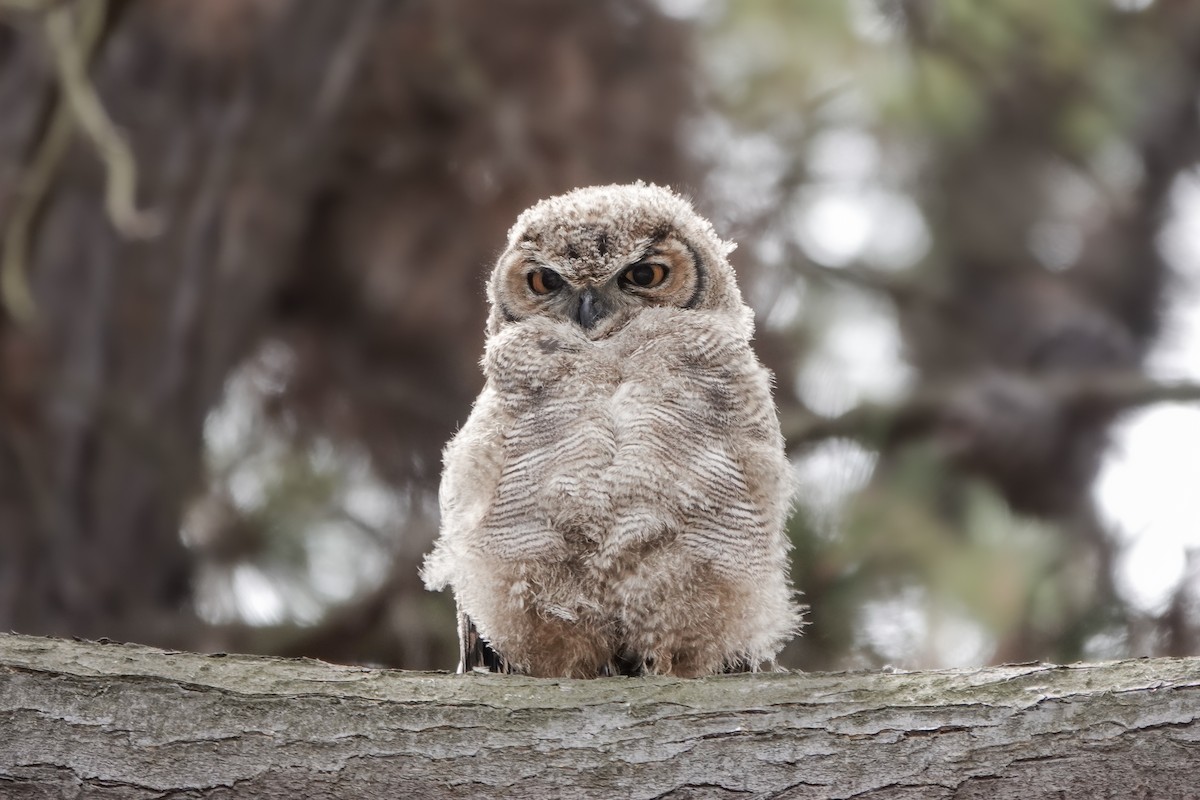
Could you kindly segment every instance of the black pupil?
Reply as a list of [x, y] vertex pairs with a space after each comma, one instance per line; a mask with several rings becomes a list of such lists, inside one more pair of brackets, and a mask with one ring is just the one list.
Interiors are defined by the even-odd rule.
[[652, 284], [655, 278], [655, 270], [652, 266], [643, 264], [633, 267], [629, 273], [629, 279], [635, 284], [643, 287]]
[[540, 276], [542, 284], [547, 291], [554, 291], [561, 287], [563, 282], [561, 276], [555, 272], [550, 270], [542, 270]]

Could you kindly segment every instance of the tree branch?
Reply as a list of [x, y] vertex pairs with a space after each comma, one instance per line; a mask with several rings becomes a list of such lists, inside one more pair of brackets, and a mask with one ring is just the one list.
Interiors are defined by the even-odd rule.
[[[969, 377], [959, 382], [929, 386], [894, 405], [865, 403], [835, 417], [808, 415], [785, 421], [784, 433], [789, 446], [798, 446], [833, 438], [849, 438], [877, 448], [925, 432], [954, 413], [963, 391], [970, 388], [974, 379]], [[1200, 401], [1200, 384], [1186, 381], [1159, 382], [1134, 372], [1117, 371], [1111, 372], [1064, 374], [1049, 376], [1011, 375], [1041, 395], [1062, 413], [1068, 415], [1086, 412], [1116, 413], [1155, 403]]]
[[[130, 146], [106, 112], [87, 73], [88, 50], [84, 49], [70, 6], [59, 6], [48, 10], [44, 22], [44, 31], [51, 50], [64, 101], [76, 121], [92, 141], [106, 168], [107, 176], [105, 207], [110, 219], [119, 232], [127, 238], [145, 238], [156, 235], [162, 226], [157, 214], [136, 209], [137, 166]], [[107, 0], [89, 0], [79, 6], [84, 13], [78, 25], [79, 29], [100, 28], [105, 15]]]
[[87, 73], [88, 62], [103, 30], [108, 0], [90, 0], [78, 4], [78, 20], [72, 4], [55, 0], [0, 0], [0, 7], [42, 13], [41, 25], [53, 60], [61, 97], [56, 101], [43, 136], [19, 185], [14, 210], [5, 226], [4, 247], [0, 262], [0, 299], [16, 321], [28, 324], [37, 312], [27, 278], [29, 242], [34, 222], [48, 193], [78, 123], [92, 141], [106, 169], [105, 209], [119, 233], [129, 238], [144, 238], [158, 234], [162, 223], [156, 214], [136, 209], [137, 166], [131, 148], [107, 114]]
[[1181, 797], [1200, 783], [1200, 659], [1156, 659], [1064, 667], [1035, 664], [917, 673], [758, 674], [695, 680], [666, 679], [543, 680], [482, 674], [460, 676], [332, 666], [318, 662], [164, 652], [147, 647], [73, 642], [9, 635], [0, 637], [0, 783], [7, 797], [98, 796], [117, 798], [245, 796], [258, 798], [531, 797], [657, 797], [922, 798]]

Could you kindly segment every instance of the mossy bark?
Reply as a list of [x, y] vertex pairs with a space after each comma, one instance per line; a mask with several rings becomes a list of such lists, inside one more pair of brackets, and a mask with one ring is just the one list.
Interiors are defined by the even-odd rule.
[[1067, 666], [1033, 664], [930, 672], [786, 673], [727, 676], [698, 680], [650, 679], [544, 680], [483, 674], [461, 676], [333, 666], [321, 662], [172, 652], [144, 647], [3, 635], [0, 642], [0, 795], [8, 798], [177, 798], [622, 797], [939, 798], [1186, 798], [1200, 792], [1200, 659], [1153, 659]]

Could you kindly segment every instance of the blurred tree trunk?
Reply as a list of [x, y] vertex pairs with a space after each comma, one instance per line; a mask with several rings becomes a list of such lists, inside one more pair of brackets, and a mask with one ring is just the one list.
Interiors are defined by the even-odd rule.
[[[478, 390], [484, 307], [482, 273], [517, 213], [534, 200], [581, 184], [638, 179], [678, 183], [691, 173], [678, 134], [694, 97], [687, 27], [644, 0], [565, 4], [554, 0], [352, 0], [116, 0], [67, 3], [73, 10], [109, 9], [89, 67], [101, 104], [129, 142], [138, 168], [137, 203], [165, 225], [154, 237], [121, 236], [104, 210], [105, 171], [95, 146], [78, 131], [50, 173], [47, 192], [31, 197], [25, 184], [48, 139], [60, 93], [40, 14], [0, 4], [0, 238], [12, 241], [14, 220], [34, 202], [27, 273], [37, 311], [31, 322], [0, 310], [0, 630], [122, 639], [197, 649], [232, 647], [382, 663], [429, 664], [410, 628], [426, 624], [416, 563], [431, 534], [409, 516], [390, 527], [396, 560], [382, 586], [369, 586], [320, 625], [233, 629], [201, 626], [190, 599], [198, 564], [225, 575], [304, 548], [305, 521], [267, 522], [230, 502], [228, 488], [204, 474], [203, 426], [231, 374], [267, 341], [281, 345], [289, 365], [283, 387], [257, 398], [300, 453], [312, 438], [370, 456], [372, 471], [414, 507], [425, 507], [440, 466], [439, 452]], [[199, 495], [232, 514], [185, 546], [180, 536], [182, 510]]]
[[[104, 173], [94, 147], [78, 133], [60, 162], [35, 218], [29, 267], [37, 316], [26, 326], [9, 317], [0, 326], [0, 629], [129, 638], [158, 642], [186, 641], [189, 558], [178, 532], [182, 502], [200, 478], [202, 426], [229, 373], [255, 339], [298, 247], [313, 195], [329, 168], [331, 126], [348, 93], [365, 38], [393, 4], [364, 0], [350, 4], [252, 0], [198, 4], [168, 0], [158, 3], [114, 3], [90, 71], [101, 100], [132, 146], [139, 170], [138, 201], [165, 223], [159, 235], [139, 240], [117, 233], [102, 204]], [[22, 198], [16, 185], [42, 142], [59, 94], [37, 14], [10, 14], [0, 34], [0, 219], [9, 221]]]
[[1200, 785], [1198, 659], [1159, 659], [1066, 667], [1026, 664], [983, 669], [916, 673], [757, 674], [684, 681], [662, 678], [581, 681], [392, 672], [239, 656], [205, 656], [135, 647], [0, 635], [0, 789], [6, 798], [79, 797], [134, 798], [177, 796], [284, 798], [505, 797], [659, 797], [904, 798], [1182, 798]]

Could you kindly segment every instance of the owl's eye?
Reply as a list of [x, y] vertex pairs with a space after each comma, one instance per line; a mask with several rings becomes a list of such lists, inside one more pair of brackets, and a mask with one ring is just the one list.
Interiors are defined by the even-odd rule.
[[545, 295], [555, 291], [562, 287], [563, 283], [562, 277], [557, 273], [552, 270], [546, 269], [540, 269], [529, 273], [528, 278], [529, 286], [536, 294]]
[[661, 284], [668, 275], [669, 269], [661, 264], [651, 263], [642, 263], [629, 267], [621, 276], [621, 282], [641, 288], [652, 288]]

